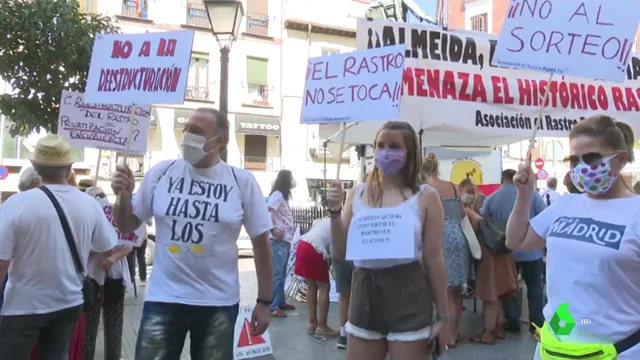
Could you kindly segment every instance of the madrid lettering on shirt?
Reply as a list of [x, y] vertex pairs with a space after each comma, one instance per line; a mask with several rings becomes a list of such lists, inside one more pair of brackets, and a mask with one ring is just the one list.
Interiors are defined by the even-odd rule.
[[[611, 37], [605, 38], [595, 33], [579, 33], [559, 31], [555, 29], [529, 31], [520, 25], [512, 29], [510, 35], [518, 40], [519, 46], [506, 49], [511, 52], [520, 52], [526, 48], [542, 53], [556, 53], [560, 55], [570, 55], [579, 53], [583, 55], [601, 57], [607, 60], [617, 59], [620, 63], [619, 68], [623, 69], [622, 65], [627, 63], [633, 47], [633, 40]], [[585, 25], [596, 25], [602, 27], [609, 27], [614, 26], [614, 18], [608, 17], [602, 6], [589, 5], [589, 1], [584, 1], [579, 5], [568, 19], [567, 23], [580, 22]], [[546, 20], [553, 14], [553, 2], [548, 0], [523, 0], [519, 2], [513, 2], [507, 13], [507, 17], [511, 18], [524, 16]], [[546, 69], [546, 71], [561, 72], [554, 69]]]
[[356, 229], [360, 232], [361, 238], [361, 242], [364, 244], [371, 244], [389, 242], [390, 240], [389, 236], [391, 232], [390, 228], [396, 226], [395, 219], [400, 219], [401, 215], [397, 214], [382, 214], [380, 215], [371, 215], [359, 217]]
[[[175, 92], [178, 86], [182, 69], [173, 65], [169, 67], [151, 67], [143, 66], [132, 68], [101, 69], [98, 88], [98, 92], [119, 92], [128, 91], [132, 89], [154, 92]], [[111, 51], [111, 60], [128, 59], [133, 55], [139, 57], [143, 63], [145, 58], [150, 58], [152, 49], [155, 53], [156, 57], [174, 57], [177, 43], [177, 39], [168, 39], [162, 38], [153, 50], [151, 41], [144, 41], [139, 49], [134, 49], [131, 41], [114, 41]]]
[[596, 220], [589, 218], [567, 217], [559, 217], [553, 224], [547, 235], [549, 237], [567, 238], [610, 248], [615, 250], [619, 250], [626, 227], [625, 225], [613, 224]]
[[187, 181], [182, 177], [169, 177], [168, 193], [170, 200], [164, 215], [173, 218], [171, 222], [171, 233], [170, 240], [179, 242], [197, 244], [201, 243], [204, 239], [204, 232], [203, 228], [206, 223], [219, 223], [220, 202], [226, 203], [233, 186], [205, 181], [191, 180]]
[[[331, 66], [331, 62], [319, 60], [308, 64], [306, 78], [307, 82], [342, 78], [346, 79], [366, 74], [375, 74], [381, 72], [388, 72], [394, 69], [400, 69], [404, 67], [404, 59], [402, 54], [390, 53], [384, 56], [372, 56], [359, 59], [353, 56], [348, 56], [340, 66]], [[319, 87], [311, 89], [307, 89], [304, 95], [304, 104], [331, 104], [356, 103], [360, 101], [372, 100], [376, 101], [385, 98], [397, 100], [401, 93], [401, 86], [399, 82], [393, 83], [372, 84], [368, 85], [362, 84], [353, 84], [326, 88]]]

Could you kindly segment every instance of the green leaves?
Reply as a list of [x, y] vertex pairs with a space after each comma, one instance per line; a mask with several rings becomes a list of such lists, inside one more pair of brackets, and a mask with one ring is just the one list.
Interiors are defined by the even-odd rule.
[[60, 97], [63, 90], [84, 91], [95, 33], [119, 33], [119, 28], [114, 25], [109, 18], [98, 15], [84, 14], [80, 12], [77, 0], [3, 0], [0, 13], [0, 34], [8, 34], [0, 37], [0, 77], [8, 83], [7, 94], [0, 95], [0, 110], [14, 125], [11, 131], [12, 135], [27, 135], [33, 130], [41, 127], [53, 133], [57, 130], [57, 125]]

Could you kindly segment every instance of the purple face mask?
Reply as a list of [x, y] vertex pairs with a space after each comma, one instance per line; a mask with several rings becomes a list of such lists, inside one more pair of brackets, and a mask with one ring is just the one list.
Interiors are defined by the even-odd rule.
[[403, 168], [405, 161], [405, 152], [400, 149], [390, 149], [377, 149], [375, 152], [375, 163], [378, 168], [386, 175], [395, 175]]

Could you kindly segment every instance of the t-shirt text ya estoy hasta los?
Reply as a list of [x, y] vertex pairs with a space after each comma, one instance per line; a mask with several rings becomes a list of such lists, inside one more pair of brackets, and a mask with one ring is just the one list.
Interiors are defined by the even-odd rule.
[[237, 240], [243, 224], [249, 237], [253, 238], [273, 228], [260, 187], [252, 174], [244, 169], [233, 168], [222, 161], [212, 168], [196, 169], [181, 159], [174, 161], [164, 161], [153, 167], [145, 176], [133, 200], [133, 212], [143, 222], [154, 216], [156, 223], [156, 246], [153, 269], [145, 301], [176, 303], [205, 306], [230, 306], [240, 302]]

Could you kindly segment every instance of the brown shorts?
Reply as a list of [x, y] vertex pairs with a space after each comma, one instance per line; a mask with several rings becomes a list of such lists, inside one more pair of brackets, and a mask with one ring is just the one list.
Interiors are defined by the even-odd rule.
[[429, 338], [430, 332], [430, 327], [432, 323], [433, 300], [426, 274], [418, 261], [412, 263], [381, 269], [374, 269], [356, 268], [353, 275], [349, 313], [349, 322], [346, 327], [350, 335], [370, 340], [386, 339], [390, 341], [415, 341]]

